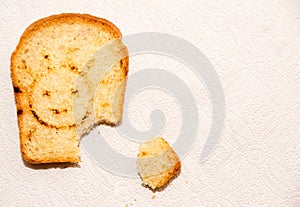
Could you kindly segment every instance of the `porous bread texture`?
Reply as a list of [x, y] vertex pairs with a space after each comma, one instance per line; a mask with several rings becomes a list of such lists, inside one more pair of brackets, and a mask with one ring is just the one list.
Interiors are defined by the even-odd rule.
[[176, 153], [171, 147], [161, 136], [150, 141], [140, 144], [137, 162], [138, 172], [142, 179], [144, 185], [149, 187], [154, 190], [163, 187], [167, 183], [168, 183], [171, 178], [175, 176], [180, 172], [181, 166], [181, 161]]
[[[87, 108], [87, 103], [82, 103], [82, 114], [78, 115], [74, 111], [74, 97], [83, 95], [86, 91], [77, 84], [78, 78], [86, 76], [86, 64], [99, 48], [110, 42], [121, 38], [121, 34], [118, 28], [107, 20], [84, 14], [58, 14], [39, 20], [26, 29], [11, 57], [11, 72], [17, 108], [21, 152], [24, 159], [28, 162], [35, 164], [57, 162], [68, 162], [75, 163], [80, 161], [79, 139], [86, 132], [96, 123], [116, 124], [122, 120], [122, 108], [128, 68], [128, 57], [123, 56], [121, 60], [117, 61], [98, 84], [93, 101], [94, 109]], [[126, 47], [116, 41], [121, 50], [127, 54]], [[75, 120], [74, 114], [76, 114], [79, 120]], [[94, 114], [96, 119], [91, 118]]]

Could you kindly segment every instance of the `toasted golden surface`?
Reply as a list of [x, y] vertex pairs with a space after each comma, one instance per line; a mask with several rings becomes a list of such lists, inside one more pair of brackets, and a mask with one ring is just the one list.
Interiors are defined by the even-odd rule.
[[[84, 14], [62, 14], [51, 16], [37, 21], [28, 27], [23, 34], [11, 58], [11, 72], [17, 106], [18, 121], [20, 134], [21, 151], [24, 159], [31, 163], [68, 162], [80, 162], [79, 141], [80, 136], [88, 131], [94, 123], [102, 123], [115, 124], [122, 119], [122, 107], [128, 69], [128, 57], [118, 60], [99, 82], [93, 99], [94, 107], [92, 122], [81, 123], [76, 119], [89, 120], [87, 116], [91, 115], [91, 109], [85, 108], [86, 103], [82, 103], [83, 113], [78, 115], [74, 109], [74, 98], [79, 97], [85, 93], [84, 87], [78, 86], [78, 79], [86, 75], [86, 65], [100, 48], [112, 41], [121, 38], [121, 34], [118, 28], [107, 20]], [[120, 43], [119, 47], [127, 54], [127, 49]], [[82, 123], [85, 127], [79, 128]]]
[[179, 157], [167, 142], [162, 138], [160, 137], [140, 145], [137, 163], [138, 165], [138, 171], [143, 181], [143, 184], [148, 186], [154, 190], [163, 186], [173, 177], [179, 173], [181, 167], [181, 163]]

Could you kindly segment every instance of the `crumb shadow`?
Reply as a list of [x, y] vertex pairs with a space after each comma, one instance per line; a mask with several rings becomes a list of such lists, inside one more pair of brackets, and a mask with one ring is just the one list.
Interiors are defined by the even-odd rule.
[[80, 165], [77, 163], [69, 163], [65, 162], [61, 163], [50, 163], [38, 164], [34, 164], [30, 163], [23, 159], [22, 159], [25, 166], [32, 169], [37, 170], [44, 170], [53, 168], [56, 169], [56, 168], [63, 169], [71, 167], [72, 168], [80, 168]]
[[146, 185], [142, 183], [141, 185], [146, 188], [147, 188], [153, 192], [153, 193], [160, 192], [164, 191], [172, 182], [173, 180], [177, 178], [180, 174], [181, 172], [181, 167], [178, 172], [171, 178], [169, 179], [167, 183], [162, 186], [158, 188], [153, 189], [147, 185]]

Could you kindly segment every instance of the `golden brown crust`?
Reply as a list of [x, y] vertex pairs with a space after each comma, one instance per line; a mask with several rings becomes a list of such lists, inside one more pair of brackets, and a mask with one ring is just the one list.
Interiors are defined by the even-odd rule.
[[[33, 23], [29, 26], [27, 28], [23, 33], [16, 48], [13, 52], [11, 56], [11, 71], [13, 71], [14, 67], [14, 62], [15, 56], [20, 50], [26, 39], [27, 39], [34, 34], [33, 33], [43, 28], [60, 23], [64, 23], [68, 22], [73, 23], [78, 22], [92, 24], [98, 27], [103, 27], [107, 28], [110, 33], [116, 38], [121, 38], [122, 36], [121, 32], [120, 31], [114, 24], [109, 21], [105, 19], [96, 17], [88, 14], [66, 13], [61, 13], [63, 14], [52, 15], [48, 17], [43, 18]], [[125, 58], [121, 61], [124, 65], [124, 70], [127, 71], [128, 65], [128, 59]], [[12, 77], [14, 82], [15, 77]], [[11, 76], [14, 76], [13, 72]]]
[[[26, 44], [26, 40], [27, 40], [34, 35], [34, 33], [42, 29], [53, 25], [57, 25], [63, 23], [68, 23], [72, 24], [77, 23], [87, 24], [96, 26], [106, 30], [115, 38], [121, 38], [122, 35], [119, 29], [112, 23], [104, 19], [93, 16], [86, 14], [65, 13], [63, 14], [53, 15], [39, 20], [33, 23], [26, 29], [22, 35], [16, 48], [13, 52], [11, 56], [11, 73], [14, 89], [18, 117], [18, 121], [20, 137], [20, 143], [22, 155], [24, 159], [28, 162], [35, 164], [55, 162], [71, 162], [75, 163], [80, 161], [78, 157], [58, 157], [43, 159], [31, 159], [26, 152], [24, 145], [28, 138], [28, 130], [22, 129], [23, 115], [31, 113], [29, 105], [29, 97], [26, 90], [20, 86], [18, 82], [16, 71], [16, 66], [15, 61], [16, 57], [20, 52], [24, 44]], [[126, 77], [128, 70], [128, 57], [122, 59], [122, 68]]]
[[160, 137], [147, 142], [142, 144], [141, 143], [138, 155], [138, 159], [137, 161], [139, 174], [143, 181], [143, 185], [150, 187], [153, 190], [158, 190], [162, 188], [168, 184], [175, 176], [179, 174], [181, 167], [181, 162], [178, 156], [168, 143], [167, 141]]
[[[179, 173], [181, 169], [181, 161], [179, 160], [176, 164], [167, 174], [164, 172], [160, 174], [154, 176], [148, 177], [143, 178], [148, 181], [145, 182], [145, 186], [146, 185], [150, 187], [154, 190], [162, 188], [168, 184], [172, 179], [172, 178], [176, 177]], [[155, 182], [155, 188], [152, 186]], [[152, 183], [152, 185], [149, 184]]]
[[167, 184], [171, 179], [172, 178], [174, 177], [180, 172], [181, 168], [181, 161], [178, 161], [174, 168], [168, 173], [166, 177], [164, 177], [157, 186], [157, 188], [160, 188]]
[[122, 36], [121, 32], [120, 31], [114, 24], [109, 21], [105, 19], [96, 17], [88, 14], [66, 13], [61, 13], [63, 14], [53, 15], [40, 19], [33, 23], [29, 26], [27, 28], [24, 32], [21, 37], [18, 45], [16, 49], [13, 53], [12, 55], [12, 59], [13, 59], [15, 54], [22, 45], [27, 38], [40, 29], [47, 27], [60, 23], [72, 23], [70, 24], [77, 22], [92, 24], [98, 27], [100, 26], [103, 27], [107, 28], [110, 33], [116, 38], [121, 38]]

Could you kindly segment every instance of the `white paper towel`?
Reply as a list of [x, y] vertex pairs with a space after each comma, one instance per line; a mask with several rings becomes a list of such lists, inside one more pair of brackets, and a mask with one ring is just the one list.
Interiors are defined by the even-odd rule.
[[[0, 130], [1, 134], [0, 151], [0, 205], [7, 206], [151, 206], [300, 206], [300, 69], [300, 3], [296, 0], [261, 1], [257, 0], [179, 1], [166, 2], [158, 1], [104, 1], [100, 2], [75, 0], [61, 1], [12, 1], [0, 1], [0, 17], [1, 73], [0, 77], [1, 99]], [[212, 63], [223, 86], [226, 103], [226, 119], [224, 129], [219, 144], [211, 156], [205, 163], [199, 164], [199, 157], [209, 131], [212, 119], [212, 113], [209, 93], [198, 77], [183, 64], [169, 57], [151, 54], [131, 57], [129, 79], [131, 73], [148, 68], [161, 68], [174, 74], [185, 82], [196, 99], [199, 117], [199, 124], [196, 140], [189, 152], [183, 159], [181, 174], [164, 191], [154, 193], [141, 186], [139, 179], [128, 178], [105, 171], [83, 150], [80, 167], [33, 169], [24, 165], [19, 150], [19, 142], [16, 111], [10, 75], [10, 56], [18, 42], [20, 36], [29, 24], [43, 17], [64, 12], [72, 12], [87, 13], [110, 20], [120, 28], [124, 36], [141, 32], [159, 32], [172, 34], [185, 39], [199, 48]], [[174, 143], [180, 132], [182, 114], [178, 103], [170, 93], [161, 90], [149, 89], [137, 94], [129, 103], [128, 115], [133, 127], [142, 131], [151, 127], [150, 112], [155, 109], [162, 109], [166, 118], [166, 126], [162, 134], [170, 143]], [[116, 151], [130, 157], [135, 157], [138, 144], [123, 138], [116, 129], [100, 125], [99, 130], [104, 136], [107, 143]]]

